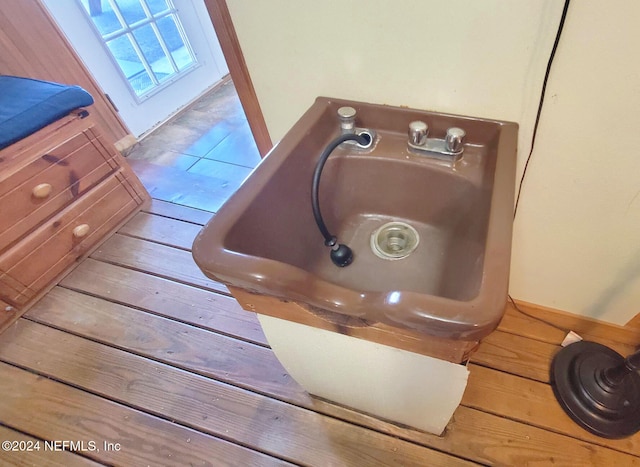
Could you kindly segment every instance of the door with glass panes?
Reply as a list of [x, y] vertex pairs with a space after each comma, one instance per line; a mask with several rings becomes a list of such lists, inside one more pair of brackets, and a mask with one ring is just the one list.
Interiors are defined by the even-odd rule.
[[45, 0], [46, 5], [73, 45], [117, 108], [125, 122], [136, 136], [143, 134], [187, 104], [228, 72], [214, 31], [202, 0]]

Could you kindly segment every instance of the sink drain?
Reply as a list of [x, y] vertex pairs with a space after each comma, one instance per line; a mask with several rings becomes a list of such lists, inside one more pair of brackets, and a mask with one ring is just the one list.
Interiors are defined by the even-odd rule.
[[411, 226], [403, 222], [394, 221], [383, 225], [373, 232], [370, 243], [373, 253], [377, 256], [384, 259], [393, 260], [401, 259], [406, 257], [414, 251], [419, 243], [419, 236], [416, 230]]

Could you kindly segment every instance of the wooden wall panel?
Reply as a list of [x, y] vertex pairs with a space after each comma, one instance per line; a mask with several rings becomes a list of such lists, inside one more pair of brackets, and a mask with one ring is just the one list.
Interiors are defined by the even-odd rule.
[[129, 135], [129, 131], [107, 99], [97, 83], [70, 45], [40, 0], [0, 0], [0, 74], [21, 76], [70, 84], [80, 85], [93, 96], [95, 103], [90, 110], [109, 142], [114, 143]]

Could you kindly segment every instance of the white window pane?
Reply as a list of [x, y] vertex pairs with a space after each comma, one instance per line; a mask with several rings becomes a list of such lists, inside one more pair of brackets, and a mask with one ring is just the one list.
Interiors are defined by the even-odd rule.
[[109, 34], [122, 29], [122, 25], [112, 8], [110, 3], [106, 0], [80, 0], [83, 6], [102, 36]]
[[173, 15], [169, 15], [158, 20], [157, 23], [159, 29], [165, 41], [175, 63], [178, 69], [182, 70], [188, 67], [194, 63], [194, 61], [180, 34]]
[[116, 3], [126, 23], [129, 25], [144, 19], [148, 17], [147, 16], [142, 7], [139, 0], [115, 0]]

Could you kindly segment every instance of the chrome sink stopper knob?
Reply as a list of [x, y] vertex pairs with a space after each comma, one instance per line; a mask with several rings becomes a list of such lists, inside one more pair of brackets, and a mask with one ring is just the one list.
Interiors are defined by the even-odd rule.
[[339, 108], [337, 112], [340, 123], [341, 130], [343, 134], [348, 133], [355, 133], [355, 127], [356, 109], [348, 106], [344, 106]]
[[445, 144], [446, 150], [452, 153], [460, 153], [463, 149], [463, 140], [467, 133], [463, 129], [456, 127], [452, 127], [447, 130], [447, 133], [445, 139]]

